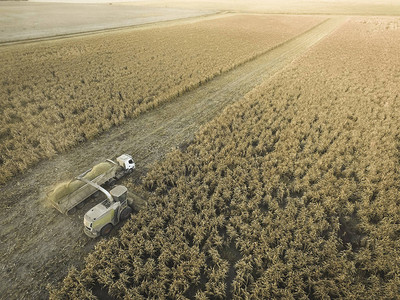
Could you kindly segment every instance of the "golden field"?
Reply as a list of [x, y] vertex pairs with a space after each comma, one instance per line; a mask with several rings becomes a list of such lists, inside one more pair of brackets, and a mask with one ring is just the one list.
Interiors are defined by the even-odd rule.
[[117, 237], [100, 241], [87, 259], [83, 270], [72, 269], [60, 287], [51, 290], [50, 299], [94, 299], [102, 293], [117, 299], [173, 298], [218, 299], [308, 299], [348, 298], [353, 299], [395, 299], [399, 297], [400, 271], [399, 133], [400, 129], [400, 59], [398, 55], [400, 40], [398, 18], [353, 17], [342, 27], [310, 50], [307, 54], [261, 85], [204, 127], [188, 147], [174, 152], [152, 169], [143, 180], [142, 193], [150, 195], [148, 208], [137, 213], [120, 231]]
[[144, 6], [153, 7], [180, 8], [197, 9], [209, 9], [246, 12], [292, 14], [318, 14], [341, 15], [370, 15], [374, 16], [379, 15], [400, 15], [400, 9], [399, 2], [394, 0], [282, 0], [278, 1], [274, 0], [222, 0], [218, 1], [200, 0], [150, 0], [146, 1], [138, 1], [119, 3], [115, 5], [126, 6], [136, 6], [140, 7]]
[[148, 29], [129, 30], [36, 43], [7, 46], [0, 48], [0, 60], [2, 67], [0, 71], [0, 104], [2, 108], [0, 112], [0, 184], [44, 158], [49, 158], [99, 134], [122, 122], [194, 88], [220, 74], [252, 59], [323, 21], [324, 17], [290, 16], [245, 16], [238, 15], [190, 24]]

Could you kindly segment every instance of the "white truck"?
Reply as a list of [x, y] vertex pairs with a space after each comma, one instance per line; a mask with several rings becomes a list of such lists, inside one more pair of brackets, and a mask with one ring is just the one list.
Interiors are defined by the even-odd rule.
[[[117, 162], [108, 159], [104, 162], [97, 165], [78, 176], [73, 180], [58, 185], [48, 196], [50, 203], [58, 210], [62, 213], [67, 214], [73, 213], [85, 200], [94, 194], [99, 191], [98, 186], [107, 185], [112, 186], [115, 182], [115, 181], [132, 172], [135, 167], [135, 164], [131, 156], [127, 154], [123, 154], [117, 158]], [[96, 185], [88, 184], [87, 180]]]

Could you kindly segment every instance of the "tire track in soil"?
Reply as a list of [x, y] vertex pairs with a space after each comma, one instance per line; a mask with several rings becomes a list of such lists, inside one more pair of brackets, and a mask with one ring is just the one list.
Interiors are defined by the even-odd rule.
[[[131, 176], [135, 182], [139, 182], [141, 175], [145, 174], [152, 164], [160, 160], [170, 151], [192, 140], [199, 127], [214, 118], [227, 106], [242, 98], [245, 94], [302, 55], [312, 46], [331, 33], [346, 21], [346, 17], [333, 17], [310, 30], [253, 60], [221, 75], [176, 99], [106, 132], [95, 140], [84, 143], [67, 153], [59, 155], [48, 161], [43, 161], [22, 175], [15, 178], [1, 188], [0, 213], [1, 238], [0, 250], [1, 255], [0, 274], [0, 296], [5, 299], [36, 299], [47, 298], [48, 294], [46, 288], [47, 283], [56, 284], [65, 276], [70, 266], [82, 267], [86, 255], [94, 246], [98, 240], [92, 240], [83, 234], [83, 215], [97, 201], [91, 200], [73, 216], [65, 216], [46, 204], [44, 200], [46, 195], [57, 182], [67, 180], [84, 171], [89, 167], [108, 158], [112, 158], [125, 152], [133, 155], [137, 169]], [[116, 235], [116, 229], [111, 235]]]

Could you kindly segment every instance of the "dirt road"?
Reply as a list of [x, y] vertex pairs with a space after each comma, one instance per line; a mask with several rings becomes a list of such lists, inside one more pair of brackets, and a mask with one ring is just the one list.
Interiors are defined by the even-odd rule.
[[73, 265], [79, 267], [83, 264], [83, 258], [94, 246], [97, 240], [91, 240], [83, 234], [83, 214], [94, 202], [88, 204], [73, 216], [64, 216], [45, 204], [44, 198], [52, 185], [62, 180], [68, 179], [98, 162], [125, 152], [132, 154], [137, 163], [137, 172], [131, 175], [137, 179], [149, 169], [153, 163], [161, 159], [173, 149], [191, 140], [199, 127], [215, 117], [228, 105], [238, 100], [266, 78], [270, 77], [307, 51], [310, 47], [329, 34], [344, 22], [346, 18], [332, 18], [298, 37], [283, 44], [252, 61], [222, 75], [177, 99], [107, 132], [95, 140], [81, 145], [67, 154], [60, 155], [51, 160], [42, 162], [22, 176], [16, 178], [0, 189], [1, 198], [0, 205], [1, 245], [0, 294], [5, 299], [38, 299], [47, 297], [46, 284], [56, 283], [65, 276], [69, 267]]

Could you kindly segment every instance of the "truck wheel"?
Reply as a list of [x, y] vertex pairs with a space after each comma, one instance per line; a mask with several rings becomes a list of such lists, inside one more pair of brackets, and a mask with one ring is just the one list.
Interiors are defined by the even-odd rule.
[[128, 218], [132, 212], [132, 211], [131, 207], [127, 206], [129, 207], [124, 208], [121, 213], [120, 218], [121, 220], [125, 220], [128, 219]]
[[106, 236], [111, 232], [112, 228], [113, 227], [111, 223], [109, 223], [104, 226], [103, 227], [100, 232], [100, 235], [104, 237], [105, 236]]

